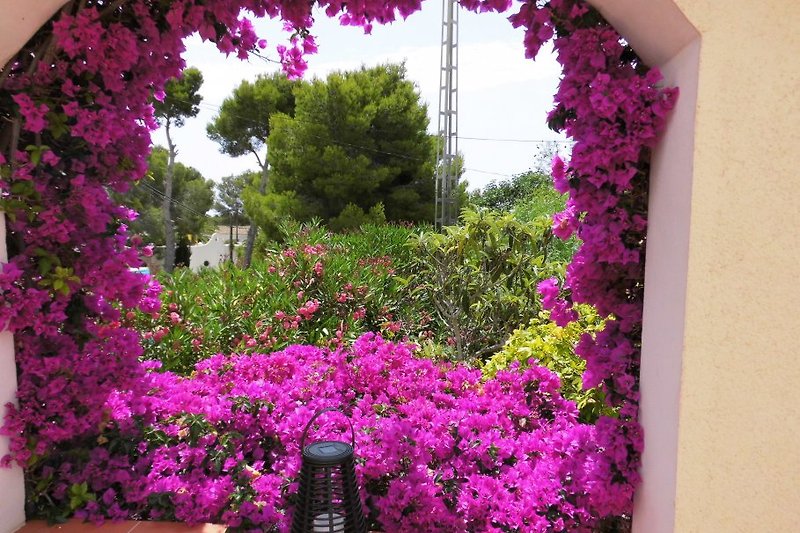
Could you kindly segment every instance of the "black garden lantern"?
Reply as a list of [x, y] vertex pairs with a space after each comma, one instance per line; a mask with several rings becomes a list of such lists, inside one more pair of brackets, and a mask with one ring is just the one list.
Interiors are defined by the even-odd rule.
[[349, 419], [351, 434], [351, 443], [336, 441], [322, 441], [305, 444], [309, 429], [314, 421], [325, 412], [342, 410], [335, 408], [327, 408], [319, 411], [312, 417], [303, 431], [301, 443], [302, 457], [297, 504], [294, 515], [291, 533], [366, 533], [366, 526], [355, 476], [354, 453], [355, 438], [353, 426]]

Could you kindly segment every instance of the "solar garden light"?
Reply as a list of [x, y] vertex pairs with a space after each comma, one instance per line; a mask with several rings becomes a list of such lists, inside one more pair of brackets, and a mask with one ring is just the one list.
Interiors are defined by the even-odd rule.
[[351, 443], [336, 441], [318, 441], [305, 446], [307, 435], [313, 422], [324, 413], [336, 410], [344, 414], [341, 409], [331, 407], [317, 411], [308, 423], [303, 432], [301, 442], [302, 457], [297, 504], [294, 515], [291, 533], [367, 533], [355, 474], [354, 451], [355, 437], [352, 422], [348, 419], [351, 431]]

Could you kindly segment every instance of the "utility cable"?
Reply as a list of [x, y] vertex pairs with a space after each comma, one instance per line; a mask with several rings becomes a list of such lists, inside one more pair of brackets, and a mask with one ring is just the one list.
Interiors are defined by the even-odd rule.
[[[419, 158], [405, 154], [396, 153], [341, 141], [334, 139], [327, 139], [323, 137], [306, 132], [309, 137], [339, 145], [360, 149], [382, 154], [414, 161], [423, 162], [429, 161], [427, 159]], [[529, 143], [545, 145], [552, 144], [567, 144], [571, 145], [575, 142], [567, 140], [566, 141], [537, 139], [520, 139], [476, 137], [459, 137], [459, 139], [474, 140], [494, 142], [512, 142]], [[464, 166], [462, 170], [473, 172], [510, 178], [514, 178], [514, 175], [483, 170]], [[230, 115], [250, 124], [259, 125], [260, 122], [248, 117], [233, 113], [230, 113]], [[327, 124], [305, 120], [294, 117], [291, 118], [293, 120], [303, 124], [329, 127]], [[210, 110], [220, 111], [222, 106], [206, 102], [200, 102], [197, 106], [202, 106]], [[172, 97], [176, 100], [185, 103], [190, 103], [192, 102]], [[390, 132], [390, 130], [384, 130], [375, 128], [374, 131]]]

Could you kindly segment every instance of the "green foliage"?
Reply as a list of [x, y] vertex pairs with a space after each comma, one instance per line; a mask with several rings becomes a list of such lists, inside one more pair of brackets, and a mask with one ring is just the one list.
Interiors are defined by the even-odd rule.
[[498, 182], [494, 181], [481, 190], [474, 192], [470, 199], [474, 205], [500, 211], [513, 211], [521, 204], [530, 204], [529, 216], [524, 220], [531, 220], [542, 215], [551, 215], [556, 212], [563, 210], [565, 206], [565, 198], [553, 188], [551, 177], [544, 173], [530, 171], [515, 176], [510, 180]]
[[252, 83], [244, 80], [230, 97], [225, 99], [219, 113], [207, 127], [208, 136], [219, 144], [222, 152], [235, 157], [250, 153], [255, 157], [261, 169], [260, 177], [247, 183], [241, 196], [246, 215], [251, 222], [244, 254], [243, 262], [246, 267], [250, 266], [258, 227], [262, 229], [273, 239], [276, 235], [276, 222], [285, 216], [282, 210], [296, 205], [285, 199], [273, 196], [267, 199], [270, 172], [267, 160], [267, 143], [273, 123], [273, 117], [277, 112], [289, 116], [294, 115], [295, 101], [294, 91], [302, 82], [289, 80], [281, 72], [267, 76], [260, 76]]
[[269, 141], [272, 172], [270, 191], [277, 194], [293, 193], [300, 202], [301, 209], [289, 213], [296, 219], [305, 221], [317, 216], [327, 223], [348, 210], [341, 222], [357, 215], [354, 206], [365, 212], [382, 202], [387, 220], [429, 221], [433, 216], [434, 184], [433, 176], [434, 140], [426, 132], [428, 124], [427, 112], [413, 83], [405, 78], [405, 66], [390, 64], [348, 72], [334, 72], [325, 80], [317, 80], [297, 88], [295, 116], [273, 115]]
[[[512, 212], [517, 219], [523, 222], [532, 222], [539, 219], [550, 220], [553, 214], [562, 211], [565, 207], [566, 197], [560, 194], [554, 189], [551, 176], [544, 172], [531, 171], [514, 176], [511, 180], [499, 182], [494, 181], [482, 189], [471, 194], [468, 201], [474, 206], [507, 212]], [[555, 239], [552, 245], [551, 258], [568, 263], [577, 247], [577, 240], [573, 238], [566, 242]]]
[[[179, 163], [174, 164], [172, 203], [171, 212], [179, 242], [183, 238], [190, 242], [198, 242], [211, 230], [211, 220], [207, 213], [213, 205], [213, 182], [204, 178], [197, 170]], [[126, 193], [117, 197], [119, 201], [135, 210], [139, 213], [139, 217], [129, 225], [131, 232], [142, 235], [144, 240], [160, 246], [165, 244], [164, 227], [161, 208], [164, 192], [164, 179], [168, 162], [168, 151], [162, 147], [156, 146], [149, 157], [149, 173]]]
[[69, 499], [69, 508], [73, 511], [83, 506], [88, 502], [97, 500], [95, 494], [89, 491], [88, 485], [87, 481], [82, 483], [71, 485], [68, 491]]
[[429, 232], [416, 235], [411, 244], [414, 254], [413, 275], [405, 280], [413, 297], [435, 309], [437, 328], [450, 339], [454, 355], [460, 360], [484, 360], [501, 348], [513, 330], [538, 315], [540, 307], [535, 286], [539, 281], [561, 273], [564, 266], [549, 259], [553, 239], [546, 221], [522, 223], [509, 213], [467, 209], [462, 212], [462, 226], [446, 227], [444, 234]]
[[[186, 269], [176, 270], [172, 275], [160, 274], [160, 280], [164, 287], [161, 312], [155, 317], [139, 313], [131, 317], [132, 325], [144, 333], [145, 357], [162, 361], [165, 369], [183, 373], [190, 373], [195, 363], [217, 353], [269, 352], [297, 343], [337, 346], [367, 331], [378, 331], [386, 338], [419, 337], [426, 329], [430, 320], [415, 301], [406, 297], [402, 283], [394, 275], [395, 271], [406, 271], [412, 261], [411, 250], [406, 245], [412, 230], [398, 226], [364, 226], [358, 233], [332, 234], [318, 225], [302, 225], [289, 221], [281, 227], [285, 242], [283, 247], [269, 250], [264, 259], [255, 261], [249, 270], [244, 270], [227, 263], [216, 269], [204, 269], [196, 273]], [[309, 301], [319, 308], [310, 314], [307, 310]]]
[[223, 177], [219, 183], [216, 183], [216, 199], [214, 204], [214, 208], [219, 214], [220, 220], [229, 225], [238, 224], [238, 225], [250, 223], [244, 211], [243, 193], [246, 187], [258, 179], [258, 174], [254, 172], [245, 172], [238, 175], [232, 175]]
[[361, 208], [352, 203], [347, 205], [343, 211], [336, 217], [330, 220], [329, 227], [334, 231], [339, 232], [349, 230], [355, 230], [367, 224], [378, 225], [386, 224], [385, 212], [382, 203], [378, 203], [366, 212]]
[[198, 92], [203, 82], [203, 75], [197, 68], [191, 67], [183, 70], [180, 77], [169, 80], [165, 87], [165, 96], [162, 102], [154, 99], [153, 104], [156, 116], [160, 121], [170, 123], [178, 127], [182, 127], [186, 118], [196, 116], [199, 111], [199, 105], [202, 100], [202, 96]]
[[271, 116], [276, 113], [293, 115], [295, 104], [294, 89], [303, 82], [288, 80], [283, 73], [275, 73], [268, 76], [259, 76], [254, 82], [244, 81], [234, 90], [233, 95], [224, 100], [218, 114], [207, 127], [207, 134], [211, 139], [219, 144], [222, 152], [235, 157], [251, 153], [258, 157], [260, 166], [266, 163], [260, 157], [259, 152], [266, 145], [271, 129]]
[[582, 384], [582, 375], [586, 366], [586, 361], [574, 353], [574, 347], [583, 334], [592, 334], [602, 329], [605, 322], [590, 305], [578, 305], [579, 320], [571, 323], [565, 327], [560, 327], [551, 321], [548, 312], [544, 311], [533, 317], [528, 325], [514, 331], [502, 349], [491, 357], [482, 367], [485, 378], [493, 378], [498, 371], [506, 369], [513, 363], [518, 363], [523, 368], [531, 364], [538, 364], [548, 368], [560, 377], [562, 394], [566, 399], [574, 401], [579, 409], [581, 421], [592, 423], [602, 414], [614, 415], [612, 411], [605, 405], [603, 393], [599, 388], [584, 390]]
[[243, 192], [243, 203], [245, 211], [252, 222], [261, 230], [267, 241], [283, 242], [283, 233], [280, 226], [288, 220], [292, 219], [293, 214], [297, 215], [303, 213], [303, 202], [291, 191], [280, 193], [269, 192], [261, 195], [254, 187], [246, 187]]

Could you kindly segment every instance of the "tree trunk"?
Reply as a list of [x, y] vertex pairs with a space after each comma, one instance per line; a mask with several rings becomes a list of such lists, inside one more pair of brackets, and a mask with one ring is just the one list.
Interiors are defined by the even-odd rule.
[[162, 204], [162, 211], [164, 222], [165, 242], [164, 263], [163, 267], [166, 272], [170, 273], [174, 270], [175, 258], [175, 236], [171, 213], [173, 182], [174, 165], [176, 153], [176, 148], [171, 139], [170, 132], [170, 121], [166, 120], [165, 130], [169, 151], [167, 168], [164, 177], [164, 196]]
[[229, 262], [233, 264], [234, 262], [234, 244], [235, 246], [233, 235], [233, 226], [229, 224]]
[[[253, 250], [258, 228], [252, 219], [251, 219], [246, 242], [245, 253], [243, 263], [243, 268], [249, 268], [251, 263]], [[260, 195], [265, 195], [267, 188], [269, 171], [267, 159], [267, 155], [266, 153], [263, 162], [261, 176], [258, 191]]]

